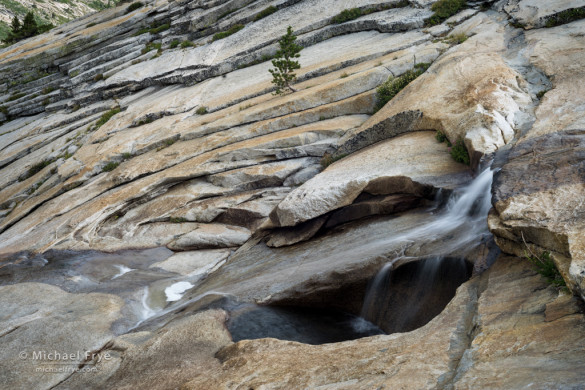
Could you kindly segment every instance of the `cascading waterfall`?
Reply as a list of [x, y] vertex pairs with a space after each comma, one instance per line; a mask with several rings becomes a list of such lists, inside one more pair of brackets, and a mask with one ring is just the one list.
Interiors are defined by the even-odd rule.
[[[491, 187], [494, 171], [488, 168], [481, 173], [467, 186], [453, 191], [445, 207], [433, 222], [411, 229], [398, 238], [407, 242], [431, 242], [449, 236], [441, 248], [441, 252], [446, 255], [428, 258], [411, 265], [399, 275], [395, 274], [394, 266], [400, 259], [403, 264], [411, 260], [405, 256], [400, 256], [385, 264], [368, 286], [361, 312], [361, 320], [354, 322], [357, 329], [363, 327], [363, 321], [368, 321], [380, 326], [387, 332], [406, 331], [420, 326], [422, 322], [428, 321], [441, 311], [443, 307], [432, 307], [446, 302], [437, 295], [454, 295], [456, 287], [467, 279], [468, 267], [462, 258], [447, 257], [449, 253], [466, 253], [471, 251], [491, 236], [487, 226], [487, 216], [491, 206]], [[402, 280], [401, 286], [394, 285], [395, 279]], [[400, 309], [400, 313], [390, 313], [386, 311]], [[409, 294], [404, 294], [404, 288], [408, 288]], [[390, 293], [394, 288], [401, 291]], [[425, 294], [430, 295], [428, 299]]]

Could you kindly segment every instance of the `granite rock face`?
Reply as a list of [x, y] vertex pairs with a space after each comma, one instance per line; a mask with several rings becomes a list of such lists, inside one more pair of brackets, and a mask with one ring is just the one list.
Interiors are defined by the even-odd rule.
[[[74, 21], [0, 51], [0, 277], [0, 339], [0, 387], [74, 389], [356, 388], [452, 389], [483, 388], [580, 388], [585, 381], [585, 324], [582, 301], [585, 296], [585, 166], [584, 21], [566, 17], [567, 10], [583, 8], [581, 1], [476, 1], [436, 26], [426, 25], [434, 1], [202, 0], [182, 1], [155, 0], [128, 14], [126, 4]], [[239, 307], [298, 307], [361, 314], [369, 287], [380, 270], [429, 263], [438, 258], [460, 261], [468, 272], [463, 283], [448, 275], [442, 279], [455, 294], [441, 313], [415, 330], [319, 345], [265, 338], [235, 342], [229, 329]], [[292, 25], [302, 49], [295, 93], [273, 96], [269, 63], [287, 26]], [[18, 358], [19, 351], [51, 350], [92, 354], [72, 360], [72, 367], [98, 370], [52, 373], [36, 370], [41, 362]], [[526, 252], [549, 252], [570, 291], [551, 288], [524, 258]], [[378, 86], [421, 66], [429, 68], [375, 113]], [[452, 159], [453, 146], [437, 141], [439, 131], [453, 144], [461, 140], [471, 161], [470, 167]], [[355, 18], [335, 24], [335, 16], [352, 7]], [[545, 29], [552, 17], [560, 25]], [[218, 32], [238, 31], [222, 39]]]

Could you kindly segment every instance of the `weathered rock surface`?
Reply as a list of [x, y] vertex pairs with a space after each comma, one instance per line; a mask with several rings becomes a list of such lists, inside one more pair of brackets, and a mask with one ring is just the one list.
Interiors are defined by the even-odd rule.
[[469, 180], [469, 173], [464, 166], [453, 161], [447, 152], [445, 145], [438, 143], [433, 132], [417, 132], [388, 140], [354, 154], [331, 165], [322, 173], [289, 194], [275, 209], [274, 222], [280, 226], [292, 226], [351, 204], [363, 191], [372, 195], [409, 194], [418, 197], [431, 199], [439, 188], [452, 189]]
[[[560, 295], [551, 287], [546, 288], [542, 278], [533, 272], [527, 262], [517, 258], [504, 257], [499, 259], [490, 271], [460, 287], [456, 296], [443, 313], [424, 327], [412, 332], [319, 346], [313, 346], [271, 339], [241, 341], [221, 349], [216, 355], [222, 363], [221, 370], [202, 374], [186, 384], [186, 388], [199, 389], [231, 387], [234, 382], [241, 386], [279, 388], [317, 388], [368, 389], [386, 386], [393, 388], [513, 388], [532, 387], [545, 389], [550, 387], [577, 388], [584, 379], [585, 317], [571, 296]], [[562, 316], [551, 314], [560, 307], [565, 310]], [[493, 372], [502, 373], [494, 377]]]
[[[583, 20], [551, 28], [539, 28], [561, 11], [584, 6], [580, 1], [469, 2], [469, 8], [433, 27], [425, 26], [433, 1], [203, 0], [179, 1], [156, 0], [128, 14], [125, 5], [80, 19], [0, 51], [0, 216], [0, 289], [2, 340], [0, 387], [18, 388], [349, 388], [580, 388], [585, 381], [585, 327], [581, 300], [548, 286], [523, 258], [502, 257], [488, 270], [499, 251], [485, 225], [492, 175], [482, 157], [494, 154], [496, 171], [489, 225], [501, 250], [522, 257], [526, 248], [535, 253], [549, 252], [573, 293], [585, 297], [583, 139], [585, 98], [583, 94]], [[444, 311], [420, 329], [344, 342], [313, 346], [274, 339], [246, 340], [234, 344], [227, 329], [234, 305], [286, 305], [360, 313], [369, 283], [384, 265], [432, 264], [435, 256], [474, 263], [474, 278], [463, 284]], [[291, 24], [303, 48], [296, 92], [274, 97], [268, 69], [280, 35]], [[108, 352], [112, 359], [75, 360], [73, 367], [98, 367], [98, 372], [52, 373], [34, 371], [36, 362], [18, 359], [18, 352], [39, 349]], [[391, 77], [399, 77], [423, 62], [431, 66], [376, 113], [377, 87]], [[434, 140], [437, 129], [452, 141], [463, 140], [471, 158], [471, 167], [452, 161], [449, 147]], [[353, 6], [362, 10], [362, 16], [336, 25], [332, 17]], [[222, 40], [213, 36], [240, 24], [245, 27]], [[454, 292], [456, 284], [450, 277], [443, 280]], [[269, 5], [275, 12], [261, 18]]]

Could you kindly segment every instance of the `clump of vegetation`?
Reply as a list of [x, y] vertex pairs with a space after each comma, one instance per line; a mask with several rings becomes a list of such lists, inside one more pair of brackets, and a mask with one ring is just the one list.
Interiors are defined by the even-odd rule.
[[186, 40], [180, 43], [180, 47], [183, 49], [190, 47], [195, 47], [195, 44], [192, 42], [188, 40]]
[[438, 130], [435, 135], [436, 140], [441, 143], [445, 142], [445, 140], [448, 144], [448, 146], [452, 146], [451, 145], [447, 137], [442, 131]]
[[545, 89], [541, 91], [539, 91], [536, 95], [536, 97], [540, 100], [542, 99], [545, 94], [549, 91], [549, 89]]
[[442, 22], [466, 7], [466, 0], [439, 0], [431, 6], [431, 10], [435, 13], [425, 21], [426, 26], [432, 26], [440, 24]]
[[121, 111], [119, 107], [112, 109], [103, 114], [100, 118], [96, 123], [93, 130], [97, 130], [107, 122], [115, 115]]
[[549, 28], [568, 23], [585, 18], [585, 7], [581, 7], [579, 8], [573, 8], [565, 10], [553, 15], [546, 17], [545, 27]]
[[215, 41], [226, 38], [227, 37], [234, 34], [244, 28], [245, 26], [241, 24], [236, 24], [231, 27], [226, 31], [218, 33], [213, 36], [213, 41]]
[[50, 93], [54, 91], [56, 89], [52, 86], [48, 86], [48, 87], [43, 88], [41, 92], [41, 94], [45, 95]]
[[13, 18], [11, 24], [11, 29], [8, 33], [8, 35], [5, 39], [5, 42], [11, 44], [16, 42], [48, 31], [54, 27], [52, 24], [38, 24], [36, 20], [32, 11], [30, 11], [25, 15], [22, 24], [16, 15]]
[[126, 14], [127, 14], [136, 10], [143, 7], [145, 5], [141, 2], [135, 2], [131, 4], [126, 8]]
[[257, 21], [262, 19], [274, 13], [278, 10], [275, 6], [269, 6], [256, 15], [256, 16], [253, 21]]
[[50, 98], [48, 97], [44, 99], [42, 103], [43, 106], [46, 106], [50, 104]]
[[145, 54], [153, 50], [157, 50], [157, 54], [163, 53], [162, 52], [162, 43], [158, 43], [150, 42], [146, 44], [145, 48], [142, 49], [141, 53], [144, 54]]
[[353, 20], [364, 15], [364, 13], [361, 9], [357, 8], [352, 8], [350, 9], [346, 9], [337, 15], [332, 19], [332, 23], [338, 24]]
[[9, 101], [13, 101], [21, 98], [27, 95], [24, 93], [14, 93], [6, 100]]
[[119, 163], [117, 162], [109, 162], [109, 163], [105, 165], [102, 169], [102, 172], [110, 172], [117, 168], [119, 165]]
[[152, 34], [157, 34], [163, 31], [165, 31], [169, 29], [170, 28], [170, 24], [166, 23], [159, 26], [151, 28], [149, 31]]
[[405, 87], [419, 76], [424, 73], [430, 64], [426, 63], [415, 64], [414, 69], [409, 70], [402, 75], [395, 78], [391, 77], [377, 89], [377, 102], [375, 107], [375, 111], [379, 110], [400, 92]]
[[174, 40], [170, 42], [169, 47], [169, 48], [173, 49], [179, 46], [180, 42], [181, 44], [180, 40], [176, 39], [174, 39]]
[[78, 70], [76, 70], [71, 72], [70, 71], [69, 75], [72, 79], [73, 78], [79, 75], [80, 73], [80, 71]]
[[300, 57], [301, 46], [296, 44], [295, 42], [297, 38], [293, 33], [292, 27], [290, 25], [287, 29], [287, 33], [279, 40], [279, 48], [272, 63], [275, 68], [268, 71], [272, 74], [273, 78], [272, 82], [276, 87], [274, 94], [278, 95], [284, 93], [287, 89], [293, 92], [297, 92], [291, 85], [296, 79], [296, 75], [294, 71], [301, 68], [299, 62], [293, 59]]
[[149, 27], [144, 27], [138, 30], [134, 35], [134, 36], [138, 36], [146, 33], [157, 34], [170, 28], [170, 24], [167, 23], [163, 24], [152, 23]]
[[525, 257], [534, 267], [536, 272], [542, 276], [546, 279], [547, 283], [559, 289], [567, 289], [565, 280], [563, 278], [550, 255], [550, 252], [545, 251], [539, 256], [530, 251], [522, 234], [524, 242], [530, 253], [526, 253]]
[[456, 143], [453, 145], [451, 147], [450, 153], [453, 159], [458, 162], [468, 165], [470, 164], [470, 160], [468, 151], [463, 140], [462, 139], [458, 139]]
[[450, 142], [445, 133], [439, 130], [438, 130], [435, 135], [436, 140], [441, 143], [446, 142], [449, 148], [449, 152], [453, 159], [458, 162], [468, 165], [470, 164], [470, 160], [468, 151], [463, 140], [460, 137], [454, 145]]
[[132, 158], [133, 157], [132, 153], [126, 152], [122, 154], [122, 158], [125, 160], [128, 160]]
[[340, 74], [340, 78], [346, 78], [350, 75], [346, 72], [344, 72], [341, 76]]
[[207, 114], [208, 112], [208, 111], [207, 107], [203, 106], [199, 107], [196, 111], [196, 114], [201, 115]]
[[35, 175], [45, 168], [46, 167], [55, 161], [54, 159], [48, 159], [35, 164], [29, 168], [24, 176], [25, 177], [20, 178], [19, 181], [23, 181]]
[[448, 36], [444, 41], [451, 45], [456, 45], [460, 44], [464, 42], [468, 39], [468, 36], [464, 33], [456, 33], [458, 34], [453, 34]]
[[104, 79], [104, 75], [101, 73], [99, 73], [94, 76], [94, 81], [97, 82]]
[[96, 25], [98, 23], [92, 22], [88, 24], [87, 23], [86, 28], [90, 28]]
[[174, 223], [181, 223], [188, 222], [188, 220], [186, 218], [182, 217], [170, 217], [169, 222]]

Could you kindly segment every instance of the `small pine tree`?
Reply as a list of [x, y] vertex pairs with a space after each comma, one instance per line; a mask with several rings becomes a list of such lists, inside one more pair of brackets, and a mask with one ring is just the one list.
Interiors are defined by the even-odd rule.
[[21, 28], [21, 24], [20, 21], [16, 15], [15, 15], [12, 20], [11, 26], [11, 30], [14, 35], [18, 34]]
[[25, 16], [25, 17], [23, 21], [21, 32], [22, 30], [22, 35], [24, 38], [31, 37], [38, 34], [38, 26], [35, 20], [34, 15], [32, 12], [28, 12]]
[[296, 44], [295, 42], [297, 38], [293, 33], [292, 27], [290, 25], [287, 29], [287, 33], [279, 40], [280, 49], [278, 50], [272, 63], [276, 69], [270, 69], [269, 71], [273, 77], [272, 83], [276, 86], [275, 94], [283, 94], [284, 90], [288, 89], [293, 92], [297, 92], [291, 85], [296, 79], [296, 75], [293, 70], [300, 69], [300, 63], [292, 59], [299, 58], [302, 47]]

